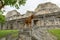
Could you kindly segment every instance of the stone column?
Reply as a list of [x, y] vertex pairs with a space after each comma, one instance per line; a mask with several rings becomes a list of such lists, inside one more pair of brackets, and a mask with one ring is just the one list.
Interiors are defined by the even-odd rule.
[[18, 29], [19, 28], [18, 24], [18, 20], [16, 18], [16, 21], [14, 23], [15, 26], [14, 29]]
[[1, 23], [0, 25], [0, 31], [1, 29]]
[[54, 24], [54, 26], [56, 21], [54, 16], [53, 15]]
[[43, 17], [44, 21], [44, 26], [46, 26], [46, 18], [44, 13]]
[[6, 29], [8, 29], [8, 24], [10, 23], [6, 22]]
[[34, 24], [34, 19], [32, 19], [31, 25], [33, 28]]
[[[16, 21], [16, 26], [18, 28], [18, 22]], [[16, 19], [17, 20], [17, 19]]]

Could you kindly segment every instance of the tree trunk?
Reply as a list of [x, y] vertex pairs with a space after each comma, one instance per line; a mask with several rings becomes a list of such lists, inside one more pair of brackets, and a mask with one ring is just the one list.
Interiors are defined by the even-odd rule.
[[3, 23], [1, 23], [1, 30], [3, 30]]
[[4, 6], [5, 4], [1, 1], [3, 0], [0, 0], [0, 11]]

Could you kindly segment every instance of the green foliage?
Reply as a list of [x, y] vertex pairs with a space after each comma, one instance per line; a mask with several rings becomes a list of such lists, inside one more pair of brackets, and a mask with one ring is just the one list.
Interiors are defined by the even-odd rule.
[[14, 5], [17, 1], [18, 0], [3, 0], [5, 5]]
[[5, 16], [1, 14], [3, 14], [2, 10], [1, 12], [0, 10], [0, 23], [4, 23], [5, 21]]
[[26, 2], [26, 0], [0, 0], [0, 23], [4, 23], [5, 21], [5, 16], [1, 14], [3, 14], [3, 12], [1, 11], [1, 7], [2, 8], [6, 5], [15, 6], [18, 10], [19, 8], [19, 6], [24, 5]]
[[0, 9], [0, 15], [4, 14], [3, 13]]
[[0, 4], [5, 5], [16, 6], [14, 7], [19, 8], [19, 6], [24, 5], [26, 2], [26, 0], [0, 0], [3, 2]]
[[53, 30], [49, 30], [49, 34], [50, 33], [57, 37], [57, 40], [60, 40], [60, 29], [51, 29]]
[[4, 23], [5, 21], [5, 16], [4, 15], [0, 15], [0, 23]]
[[0, 30], [0, 38], [7, 36], [8, 34], [12, 34], [13, 37], [17, 36], [18, 32], [18, 30]]

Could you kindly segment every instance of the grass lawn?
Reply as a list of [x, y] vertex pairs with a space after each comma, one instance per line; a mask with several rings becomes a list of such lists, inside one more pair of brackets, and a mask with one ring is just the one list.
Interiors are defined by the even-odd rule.
[[14, 37], [18, 35], [18, 30], [0, 30], [0, 38], [4, 37], [9, 34], [10, 34]]
[[57, 40], [60, 40], [60, 29], [51, 29], [53, 30], [49, 30], [49, 34], [50, 33], [57, 37]]

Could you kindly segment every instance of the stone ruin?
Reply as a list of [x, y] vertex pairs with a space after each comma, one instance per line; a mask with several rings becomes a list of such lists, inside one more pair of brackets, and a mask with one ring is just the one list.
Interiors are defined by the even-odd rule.
[[[60, 28], [60, 9], [57, 5], [50, 2], [46, 2], [48, 3], [43, 3], [38, 5], [34, 12], [32, 11], [27, 11], [26, 14], [22, 15], [18, 12], [15, 10], [13, 10], [7, 13], [6, 16], [6, 21], [3, 27], [3, 30], [8, 29], [15, 29], [24, 30], [20, 33], [19, 37], [20, 35], [20, 40], [58, 40], [53, 36], [51, 35], [50, 37], [50, 35], [47, 31], [47, 30], [52, 29]], [[31, 16], [32, 15], [34, 14], [34, 17], [31, 21], [31, 26], [32, 26], [30, 31], [28, 27], [27, 29], [27, 25], [25, 25], [25, 19]], [[26, 31], [24, 31], [25, 28]]]

